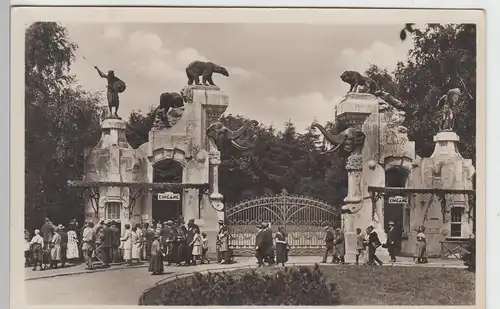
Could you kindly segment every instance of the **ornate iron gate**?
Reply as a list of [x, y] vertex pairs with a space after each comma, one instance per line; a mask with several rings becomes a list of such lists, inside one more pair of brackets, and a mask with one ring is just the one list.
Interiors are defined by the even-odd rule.
[[228, 207], [226, 211], [226, 223], [229, 228], [231, 236], [231, 245], [235, 251], [240, 253], [247, 252], [253, 252], [255, 248], [255, 236], [258, 230], [257, 226], [263, 222], [270, 222], [274, 234], [279, 226], [283, 226], [288, 236], [288, 241], [291, 248], [290, 254], [303, 254], [316, 252], [324, 246], [325, 231], [324, 226], [339, 226], [341, 215], [339, 210], [337, 210], [323, 202], [309, 197], [290, 195], [284, 189], [280, 195], [272, 196], [265, 196], [249, 200], [236, 205], [233, 207]]

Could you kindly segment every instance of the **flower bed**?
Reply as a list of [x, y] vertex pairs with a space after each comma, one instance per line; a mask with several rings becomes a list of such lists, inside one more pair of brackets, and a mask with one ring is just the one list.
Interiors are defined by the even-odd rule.
[[255, 270], [238, 270], [224, 273], [196, 274], [191, 277], [171, 281], [153, 288], [143, 295], [140, 305], [340, 305], [414, 305], [475, 305], [475, 274], [464, 269], [429, 267], [372, 267], [348, 265], [320, 266], [311, 267], [273, 268], [263, 268]]
[[334, 283], [329, 282], [320, 270], [318, 265], [313, 268], [309, 267], [289, 268], [270, 273], [266, 273], [256, 270], [252, 270], [203, 274], [197, 273], [188, 278], [177, 279], [147, 291], [141, 298], [140, 305], [339, 305], [339, 294]]

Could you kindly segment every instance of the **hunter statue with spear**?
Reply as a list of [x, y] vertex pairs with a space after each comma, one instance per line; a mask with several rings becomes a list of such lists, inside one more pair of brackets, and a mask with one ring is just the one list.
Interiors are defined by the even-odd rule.
[[[108, 105], [111, 117], [113, 114], [112, 108], [115, 108], [114, 116], [120, 118], [117, 113], [119, 106], [119, 93], [124, 92], [126, 88], [126, 84], [120, 79], [116, 77], [113, 70], [109, 70], [107, 75], [102, 72], [95, 64], [94, 67], [97, 71], [100, 77], [107, 79], [107, 95]], [[85, 57], [83, 58], [88, 61]]]

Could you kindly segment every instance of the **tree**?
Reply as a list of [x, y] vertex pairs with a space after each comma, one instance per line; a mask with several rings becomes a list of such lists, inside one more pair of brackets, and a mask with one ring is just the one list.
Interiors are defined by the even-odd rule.
[[365, 71], [365, 75], [369, 77], [375, 81], [380, 89], [381, 89], [392, 94], [396, 94], [398, 90], [398, 86], [395, 82], [392, 75], [384, 67], [383, 69], [374, 64], [370, 64], [369, 68]]
[[134, 149], [147, 142], [149, 138], [149, 132], [152, 127], [154, 120], [153, 113], [155, 109], [154, 107], [150, 107], [150, 109], [146, 115], [141, 114], [140, 110], [136, 111], [132, 111], [127, 122], [126, 136], [129, 143]]
[[408, 104], [414, 113], [407, 114], [406, 124], [409, 129], [409, 137], [416, 142], [417, 152], [422, 157], [430, 156], [434, 147], [433, 137], [438, 131], [436, 124], [436, 101], [451, 88], [460, 88], [464, 95], [455, 112], [456, 121], [455, 130], [462, 140], [458, 145], [463, 157], [470, 158], [475, 162], [476, 120], [476, 26], [472, 24], [445, 24], [429, 24], [424, 31], [413, 31], [414, 46], [409, 53], [409, 59], [405, 63], [399, 62], [394, 73], [398, 88], [397, 97]]
[[82, 178], [84, 158], [84, 148], [95, 146], [99, 137], [99, 117], [98, 104], [100, 97], [85, 91], [75, 83], [74, 77], [69, 73], [77, 45], [68, 38], [67, 30], [56, 22], [36, 22], [27, 29], [25, 39], [25, 109], [25, 223], [27, 228], [32, 229], [40, 226], [45, 215], [57, 222], [68, 222], [72, 217], [83, 216], [82, 193], [66, 188], [66, 180]]

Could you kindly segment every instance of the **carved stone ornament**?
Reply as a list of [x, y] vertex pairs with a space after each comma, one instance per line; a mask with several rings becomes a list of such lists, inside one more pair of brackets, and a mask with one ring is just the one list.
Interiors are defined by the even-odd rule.
[[181, 91], [181, 95], [186, 103], [193, 103], [193, 91], [194, 87], [183, 87]]
[[209, 154], [209, 156], [210, 164], [217, 165], [221, 164], [221, 160], [220, 155], [221, 155], [220, 151], [211, 151]]
[[346, 170], [362, 170], [363, 166], [363, 157], [361, 154], [353, 153], [347, 158], [346, 163]]

